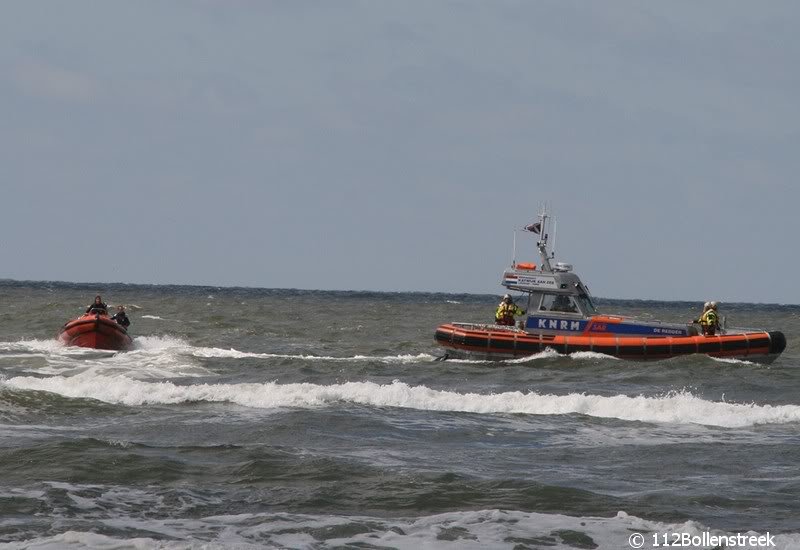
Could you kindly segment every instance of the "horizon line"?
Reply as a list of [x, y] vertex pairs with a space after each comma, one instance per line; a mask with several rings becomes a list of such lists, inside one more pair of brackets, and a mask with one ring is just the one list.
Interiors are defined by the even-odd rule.
[[[317, 289], [293, 287], [269, 287], [238, 285], [228, 285], [185, 283], [152, 283], [118, 282], [46, 280], [0, 278], [0, 284], [9, 283], [36, 284], [59, 284], [89, 286], [96, 285], [120, 285], [136, 287], [184, 287], [226, 289], [268, 290], [287, 291], [318, 292], [366, 293], [381, 294], [430, 294], [453, 295], [486, 296], [500, 295], [502, 293], [455, 292], [424, 290], [400, 290], [346, 289]], [[630, 298], [593, 296], [593, 298], [601, 300], [677, 303], [703, 303], [705, 300], [681, 299], [646, 298]], [[721, 304], [754, 305], [797, 306], [800, 304], [773, 302], [758, 302], [726, 301]]]

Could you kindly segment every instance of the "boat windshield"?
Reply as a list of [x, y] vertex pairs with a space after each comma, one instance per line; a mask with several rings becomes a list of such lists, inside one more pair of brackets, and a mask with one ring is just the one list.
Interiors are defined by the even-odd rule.
[[579, 313], [578, 307], [570, 296], [566, 295], [544, 294], [539, 309], [542, 311], [547, 311], [567, 313]]
[[575, 301], [579, 304], [581, 311], [588, 315], [595, 314], [598, 312], [590, 297], [586, 294], [581, 294], [574, 297]]

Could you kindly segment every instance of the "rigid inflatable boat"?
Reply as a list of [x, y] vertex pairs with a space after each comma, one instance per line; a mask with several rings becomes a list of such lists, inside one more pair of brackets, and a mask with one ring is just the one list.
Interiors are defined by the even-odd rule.
[[132, 346], [132, 340], [125, 328], [110, 318], [107, 313], [102, 313], [92, 310], [92, 311], [66, 323], [59, 332], [58, 339], [66, 345], [106, 350], [129, 350]]
[[725, 329], [714, 335], [702, 335], [695, 325], [645, 321], [630, 317], [599, 314], [588, 289], [567, 263], [550, 263], [556, 256], [547, 249], [547, 232], [548, 214], [544, 210], [539, 214], [540, 222], [525, 228], [540, 235], [537, 245], [542, 265], [512, 261], [511, 267], [504, 272], [501, 285], [524, 294], [520, 305], [527, 301], [525, 319], [516, 326], [508, 326], [453, 322], [441, 325], [435, 331], [435, 341], [447, 350], [447, 355], [485, 359], [502, 359], [530, 355], [549, 349], [565, 354], [582, 351], [596, 352], [625, 359], [662, 359], [691, 354], [703, 354], [766, 363], [773, 362], [786, 347], [786, 337], [778, 331], [739, 329]]

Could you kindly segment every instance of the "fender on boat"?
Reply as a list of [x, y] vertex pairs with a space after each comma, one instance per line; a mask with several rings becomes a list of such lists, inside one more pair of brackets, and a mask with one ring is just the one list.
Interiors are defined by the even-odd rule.
[[785, 335], [779, 331], [769, 331], [768, 334], [770, 338], [770, 349], [769, 353], [777, 355], [781, 353], [785, 350], [787, 343]]

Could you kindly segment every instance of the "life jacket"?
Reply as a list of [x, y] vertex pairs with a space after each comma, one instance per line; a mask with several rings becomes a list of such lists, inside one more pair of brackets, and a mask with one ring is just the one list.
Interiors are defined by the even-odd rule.
[[501, 302], [498, 307], [496, 313], [495, 318], [498, 323], [513, 325], [514, 323], [514, 315], [521, 315], [522, 311], [519, 307], [512, 303]]
[[715, 310], [709, 309], [703, 316], [702, 320], [706, 323], [702, 323], [708, 326], [712, 326], [716, 327], [718, 323], [718, 315]]

